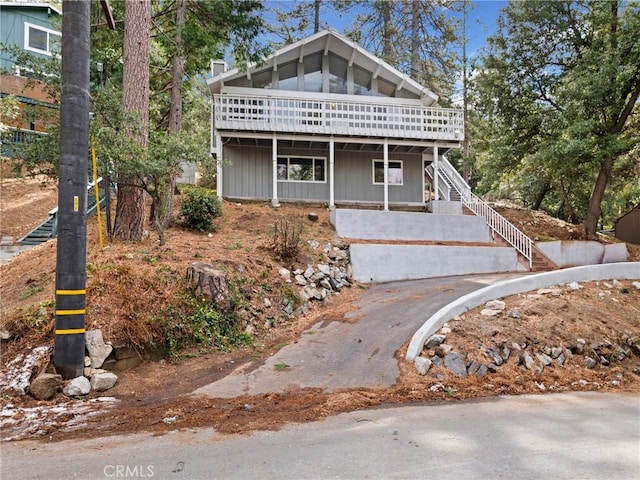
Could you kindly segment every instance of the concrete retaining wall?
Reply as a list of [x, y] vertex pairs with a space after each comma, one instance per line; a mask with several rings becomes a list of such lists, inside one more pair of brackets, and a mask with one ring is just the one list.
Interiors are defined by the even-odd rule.
[[382, 211], [358, 209], [336, 209], [331, 212], [330, 218], [338, 236], [345, 238], [390, 240], [403, 241], [434, 241], [491, 242], [492, 240], [484, 218], [464, 215], [446, 215], [411, 212]]
[[562, 268], [587, 265], [595, 265], [599, 264], [624, 262], [628, 260], [628, 252], [624, 243], [606, 245], [593, 241], [582, 241], [568, 240], [566, 241], [560, 241], [540, 242], [536, 243], [536, 247], [559, 267]]
[[369, 244], [353, 244], [349, 247], [354, 279], [362, 283], [385, 282], [469, 274], [524, 271], [524, 267], [518, 264], [516, 250], [506, 247], [472, 247], [407, 245]]
[[405, 359], [412, 362], [422, 351], [425, 341], [441, 327], [447, 321], [489, 301], [521, 293], [566, 283], [608, 280], [640, 280], [640, 262], [628, 262], [602, 265], [593, 265], [570, 268], [537, 274], [499, 282], [461, 297], [448, 305], [442, 308], [428, 319], [424, 323], [411, 339]]

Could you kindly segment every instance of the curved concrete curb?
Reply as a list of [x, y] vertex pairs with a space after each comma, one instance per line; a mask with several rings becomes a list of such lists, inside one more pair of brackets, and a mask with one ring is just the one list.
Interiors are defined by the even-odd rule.
[[608, 264], [583, 266], [541, 273], [502, 281], [463, 296], [442, 308], [429, 318], [412, 337], [405, 357], [406, 361], [413, 361], [420, 353], [428, 337], [433, 334], [447, 321], [454, 317], [491, 300], [529, 291], [565, 283], [620, 279], [640, 280], [640, 262], [625, 262]]

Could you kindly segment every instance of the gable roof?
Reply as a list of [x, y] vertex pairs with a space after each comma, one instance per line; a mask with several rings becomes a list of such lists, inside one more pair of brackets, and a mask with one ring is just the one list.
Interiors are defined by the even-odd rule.
[[616, 224], [621, 220], [629, 215], [633, 213], [636, 214], [639, 212], [640, 212], [640, 202], [639, 204], [632, 208], [627, 212], [621, 216], [616, 220], [615, 220], [614, 224]]
[[54, 5], [48, 3], [38, 2], [0, 2], [0, 8], [48, 8], [60, 15], [62, 15], [62, 11]]
[[[249, 74], [276, 68], [280, 65], [303, 58], [308, 55], [319, 52], [332, 52], [348, 61], [349, 65], [354, 64], [371, 72], [375, 78], [379, 76], [395, 85], [412, 92], [422, 99], [423, 103], [428, 106], [436, 102], [438, 96], [390, 65], [332, 29], [327, 29], [299, 41], [281, 48], [258, 64], [250, 64], [248, 68]], [[247, 75], [247, 70], [240, 70], [236, 68], [212, 77], [207, 82], [212, 93], [219, 93], [223, 84], [228, 81]]]

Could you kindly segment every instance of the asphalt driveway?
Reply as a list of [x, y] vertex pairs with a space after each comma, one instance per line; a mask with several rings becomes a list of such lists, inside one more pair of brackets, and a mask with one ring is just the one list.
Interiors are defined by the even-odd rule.
[[304, 388], [320, 388], [327, 392], [345, 388], [376, 387], [391, 387], [399, 375], [399, 369], [394, 354], [415, 332], [428, 317], [445, 305], [461, 296], [517, 274], [487, 274], [429, 279], [373, 285], [363, 295], [360, 301], [356, 303], [357, 309], [348, 314], [345, 322], [330, 322], [320, 321], [304, 332], [297, 343], [286, 346], [268, 359], [264, 364], [257, 368], [251, 363], [242, 365], [225, 378], [196, 390], [193, 394], [227, 398], [271, 392], [282, 392]]

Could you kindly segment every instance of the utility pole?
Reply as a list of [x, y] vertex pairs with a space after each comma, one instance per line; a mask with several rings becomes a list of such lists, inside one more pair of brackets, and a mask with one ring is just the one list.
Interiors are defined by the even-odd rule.
[[64, 0], [62, 24], [62, 70], [60, 120], [60, 146], [58, 196], [58, 221], [56, 271], [56, 309], [54, 351], [54, 363], [57, 371], [65, 380], [83, 375], [85, 350], [85, 331], [86, 245], [86, 223], [88, 167], [89, 119], [90, 1]]

